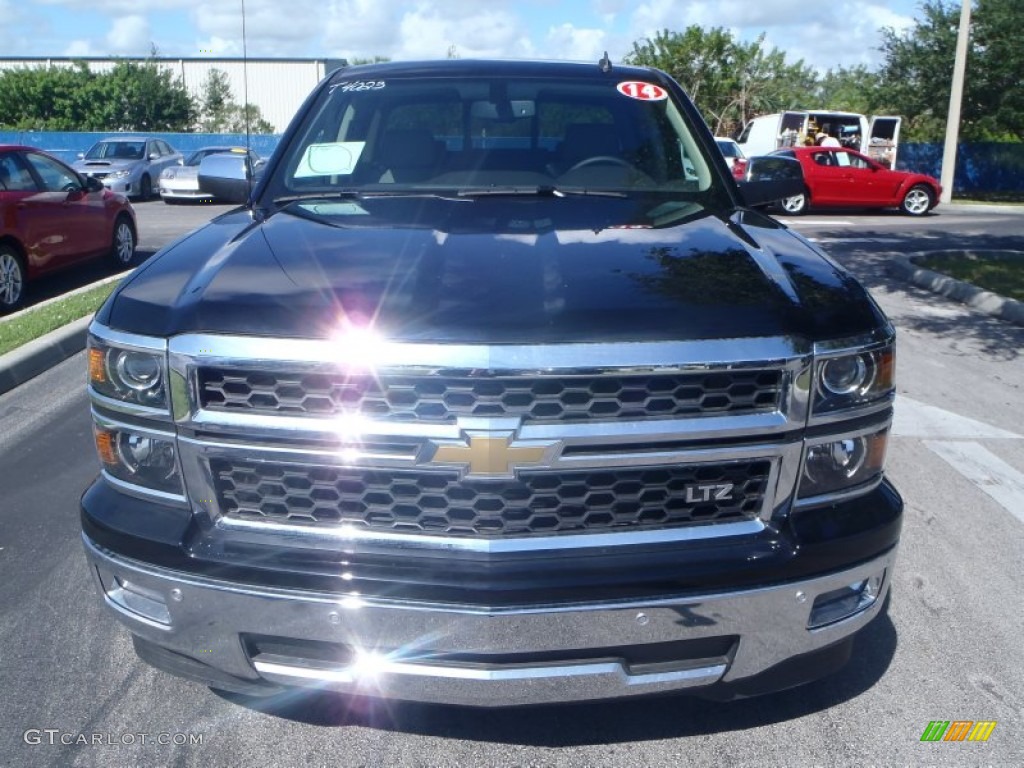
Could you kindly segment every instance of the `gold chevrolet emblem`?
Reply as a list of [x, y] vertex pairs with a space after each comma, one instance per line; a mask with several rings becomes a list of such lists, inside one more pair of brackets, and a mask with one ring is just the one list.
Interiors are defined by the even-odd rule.
[[538, 464], [544, 460], [547, 453], [556, 443], [548, 441], [542, 442], [531, 442], [525, 445], [512, 445], [514, 435], [510, 433], [497, 436], [493, 433], [479, 434], [468, 433], [468, 444], [442, 444], [438, 446], [431, 460], [432, 464], [457, 464], [467, 468], [466, 476], [504, 478], [514, 477], [515, 469], [524, 465]]

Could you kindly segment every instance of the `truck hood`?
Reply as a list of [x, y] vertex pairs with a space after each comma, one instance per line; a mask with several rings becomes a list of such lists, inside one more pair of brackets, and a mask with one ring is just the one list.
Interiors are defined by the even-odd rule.
[[120, 330], [158, 336], [203, 332], [296, 338], [328, 338], [342, 327], [367, 327], [392, 340], [476, 343], [534, 343], [685, 340], [791, 336], [814, 340], [852, 336], [875, 329], [885, 321], [865, 291], [847, 274], [802, 239], [768, 217], [744, 210], [718, 216], [694, 204], [635, 198], [496, 196], [466, 199], [426, 197], [385, 197], [346, 201], [300, 201], [260, 221], [243, 209], [225, 215], [154, 256], [103, 307], [97, 319]]

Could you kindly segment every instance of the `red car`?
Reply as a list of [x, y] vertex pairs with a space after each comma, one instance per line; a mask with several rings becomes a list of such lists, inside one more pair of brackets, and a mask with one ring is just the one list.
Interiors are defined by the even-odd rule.
[[934, 178], [924, 174], [891, 170], [859, 152], [839, 147], [810, 146], [781, 149], [770, 154], [793, 157], [799, 160], [804, 174], [806, 193], [780, 201], [780, 206], [787, 214], [802, 214], [809, 207], [845, 207], [898, 208], [904, 213], [916, 216], [924, 215], [938, 204], [942, 185]]
[[14, 310], [24, 298], [26, 283], [43, 275], [75, 265], [87, 260], [108, 256], [120, 267], [127, 267], [134, 256], [137, 228], [134, 209], [124, 196], [110, 192], [97, 179], [85, 178], [57, 159], [31, 146], [0, 145], [0, 314]]

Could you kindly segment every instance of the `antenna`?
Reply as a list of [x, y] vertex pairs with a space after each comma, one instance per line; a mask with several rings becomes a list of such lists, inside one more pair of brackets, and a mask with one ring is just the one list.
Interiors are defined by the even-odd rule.
[[244, 167], [246, 170], [246, 175], [251, 195], [252, 185], [251, 172], [249, 168], [249, 159], [251, 155], [250, 116], [248, 97], [247, 56], [246, 21], [245, 16], [245, 0], [241, 0], [242, 20], [243, 71], [243, 103], [242, 107], [246, 138], [246, 156], [244, 162]]

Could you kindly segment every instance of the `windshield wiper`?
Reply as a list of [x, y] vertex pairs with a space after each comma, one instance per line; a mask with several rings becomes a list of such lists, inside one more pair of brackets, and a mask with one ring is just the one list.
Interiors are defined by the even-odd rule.
[[583, 195], [622, 198], [628, 197], [625, 193], [605, 190], [573, 189], [562, 189], [549, 185], [532, 185], [528, 186], [510, 186], [476, 187], [461, 189], [457, 193], [459, 197], [515, 196], [561, 197]]
[[359, 190], [336, 190], [338, 191], [318, 192], [312, 192], [278, 197], [272, 199], [272, 203], [277, 206], [282, 207], [295, 202], [310, 200], [334, 200], [359, 199], [365, 194]]

